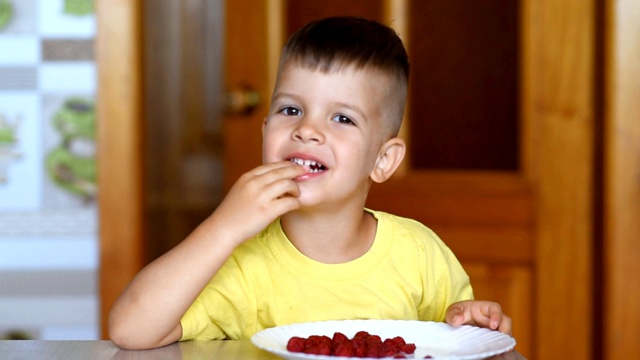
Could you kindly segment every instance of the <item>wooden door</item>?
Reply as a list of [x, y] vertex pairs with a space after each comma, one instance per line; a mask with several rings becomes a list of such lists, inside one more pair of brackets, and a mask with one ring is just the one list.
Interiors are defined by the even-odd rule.
[[[367, 206], [417, 219], [433, 229], [450, 245], [470, 274], [477, 298], [498, 300], [513, 318], [518, 350], [530, 359], [591, 358], [592, 324], [584, 315], [592, 311], [591, 277], [592, 269], [592, 208], [593, 134], [590, 129], [595, 111], [588, 102], [592, 95], [593, 32], [580, 33], [576, 29], [594, 29], [591, 1], [570, 0], [558, 5], [532, 0], [480, 2], [448, 1], [325, 1], [321, 2], [240, 0], [227, 2], [227, 42], [226, 85], [229, 90], [248, 88], [257, 90], [264, 101], [250, 114], [227, 116], [224, 126], [225, 182], [227, 189], [244, 172], [260, 163], [260, 124], [268, 109], [268, 100], [273, 86], [279, 51], [288, 34], [311, 19], [332, 15], [359, 15], [390, 24], [403, 36], [413, 65], [408, 113], [401, 134], [409, 142], [409, 158], [398, 174], [385, 184], [373, 187]], [[484, 145], [458, 150], [456, 137], [474, 135], [460, 128], [472, 124], [477, 115], [502, 129], [496, 134], [484, 127]], [[462, 46], [462, 59], [452, 57], [436, 63], [445, 69], [421, 70], [444, 53], [428, 53], [446, 46]], [[453, 166], [431, 161], [431, 142], [446, 148], [436, 156], [454, 155]], [[453, 117], [437, 118], [456, 106], [463, 110], [471, 102], [466, 124]], [[462, 91], [467, 98], [442, 98], [440, 91], [454, 81], [467, 81], [449, 93], [458, 97]], [[433, 112], [424, 100], [425, 93], [449, 104]], [[432, 34], [427, 31], [463, 32], [466, 47], [449, 34]], [[482, 87], [487, 78], [477, 78], [474, 68], [487, 76], [494, 86]], [[488, 16], [507, 23], [496, 27], [482, 18]], [[450, 128], [438, 128], [438, 121], [452, 121]], [[515, 56], [495, 57], [500, 52], [516, 51]], [[482, 148], [499, 142], [493, 153]], [[439, 131], [445, 138], [434, 138], [431, 131]], [[422, 86], [432, 80], [441, 87]], [[456, 68], [446, 61], [463, 61]], [[495, 70], [495, 61], [508, 61]], [[450, 72], [456, 70], [464, 71], [463, 77]], [[472, 86], [475, 93], [463, 89]], [[577, 174], [582, 181], [572, 181]]]
[[[534, 282], [534, 206], [531, 186], [523, 174], [515, 171], [458, 171], [420, 168], [419, 163], [430, 159], [423, 149], [411, 150], [421, 146], [419, 137], [410, 135], [419, 124], [426, 122], [418, 115], [427, 112], [423, 110], [424, 104], [411, 105], [419, 102], [415, 95], [425, 91], [435, 93], [438, 89], [413, 86], [410, 91], [410, 103], [402, 134], [409, 143], [409, 157], [398, 175], [382, 186], [374, 186], [368, 203], [369, 207], [417, 219], [435, 230], [456, 253], [471, 276], [477, 297], [499, 301], [514, 320], [514, 334], [518, 340], [518, 350], [525, 355], [532, 355], [534, 310], [532, 301]], [[268, 109], [269, 94], [273, 86], [278, 53], [283, 41], [292, 31], [315, 18], [333, 15], [358, 15], [392, 24], [404, 39], [409, 51], [413, 74], [424, 77], [419, 61], [414, 61], [411, 55], [422, 51], [413, 45], [427, 21], [411, 25], [411, 21], [419, 21], [418, 15], [410, 16], [409, 2], [363, 1], [346, 2], [342, 1], [304, 2], [294, 1], [272, 2], [252, 1], [227, 2], [227, 33], [231, 35], [227, 49], [227, 87], [233, 89], [248, 85], [259, 90], [264, 101], [250, 116], [229, 116], [225, 124], [225, 154], [233, 154], [226, 165], [225, 183], [229, 186], [244, 172], [260, 162], [260, 124]], [[412, 12], [432, 17], [435, 10], [425, 9], [421, 2], [414, 2]], [[247, 19], [247, 7], [263, 5]], [[455, 11], [444, 1], [440, 1], [441, 10]], [[515, 75], [515, 57], [510, 65], [512, 81]], [[444, 30], [447, 25], [456, 26], [442, 21], [435, 30]], [[508, 140], [515, 144], [517, 134], [512, 131]], [[419, 84], [423, 79], [412, 77], [410, 83]], [[514, 93], [510, 105], [515, 108], [517, 99]], [[433, 144], [434, 140], [427, 135], [425, 141]], [[448, 40], [441, 35], [435, 42]], [[417, 129], [424, 135], [430, 129]], [[512, 128], [517, 114], [513, 110]], [[419, 60], [427, 60], [424, 51]], [[472, 105], [487, 106], [476, 101]], [[516, 155], [520, 149], [512, 148]], [[515, 157], [506, 151], [508, 157]]]
[[[593, 0], [567, 0], [552, 2], [520, 0], [515, 8], [517, 24], [517, 85], [516, 130], [501, 149], [513, 149], [498, 165], [467, 164], [460, 170], [422, 162], [426, 155], [416, 149], [430, 138], [423, 125], [420, 89], [412, 84], [409, 110], [402, 134], [410, 144], [410, 157], [398, 175], [387, 183], [373, 188], [368, 206], [415, 218], [436, 230], [458, 255], [472, 277], [477, 297], [498, 300], [514, 319], [518, 350], [529, 358], [548, 359], [564, 358], [588, 359], [593, 357], [594, 328], [593, 315], [593, 219], [595, 130], [594, 80], [596, 31]], [[98, 0], [99, 109], [101, 274], [100, 278], [103, 328], [112, 302], [144, 264], [142, 142], [142, 77], [141, 14], [142, 0]], [[266, 113], [280, 48], [287, 32], [314, 17], [336, 14], [361, 15], [392, 24], [407, 42], [411, 59], [419, 58], [417, 47], [430, 38], [420, 16], [429, 15], [442, 30], [448, 19], [470, 16], [460, 1], [361, 0], [355, 1], [234, 0], [226, 2], [226, 48], [225, 81], [227, 91], [255, 89], [264, 101], [249, 114], [228, 113], [224, 123], [224, 181], [226, 189], [244, 172], [260, 163], [260, 124]], [[492, 104], [492, 92], [485, 92], [478, 108]], [[467, 56], [463, 65], [473, 69], [475, 56]], [[419, 61], [412, 61], [414, 70], [423, 67]], [[482, 2], [473, 2], [483, 14]], [[453, 26], [450, 31], [455, 34], [459, 29]]]

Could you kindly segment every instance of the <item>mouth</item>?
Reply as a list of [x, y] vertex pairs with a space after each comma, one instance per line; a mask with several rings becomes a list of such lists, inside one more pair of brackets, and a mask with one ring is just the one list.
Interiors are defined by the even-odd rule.
[[288, 160], [290, 161], [306, 168], [307, 168], [309, 173], [318, 173], [327, 170], [326, 166], [316, 161], [312, 160], [306, 160], [299, 158], [292, 158]]

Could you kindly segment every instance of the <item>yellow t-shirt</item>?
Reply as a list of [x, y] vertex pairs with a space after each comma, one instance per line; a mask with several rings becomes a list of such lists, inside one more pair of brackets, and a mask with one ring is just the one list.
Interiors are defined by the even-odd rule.
[[443, 321], [447, 306], [454, 302], [474, 298], [467, 274], [449, 248], [429, 229], [416, 221], [377, 211], [370, 211], [378, 220], [375, 239], [370, 250], [357, 259], [341, 264], [326, 264], [315, 261], [303, 255], [289, 241], [281, 228], [280, 221], [276, 220], [257, 236], [239, 246], [190, 307], [180, 322], [183, 330], [182, 340], [199, 339], [248, 339], [257, 332], [266, 328], [294, 323], [328, 320], [359, 319], [387, 319]]

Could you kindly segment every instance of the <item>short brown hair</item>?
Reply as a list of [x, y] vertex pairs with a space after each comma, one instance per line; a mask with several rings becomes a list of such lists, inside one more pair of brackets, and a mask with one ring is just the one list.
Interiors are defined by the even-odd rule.
[[394, 136], [398, 132], [402, 119], [405, 105], [409, 72], [409, 63], [407, 54], [401, 39], [393, 29], [378, 22], [358, 17], [344, 16], [325, 18], [313, 21], [296, 31], [288, 40], [283, 49], [280, 61], [280, 69], [289, 62], [294, 61], [312, 69], [328, 72], [336, 66], [347, 65], [354, 65], [359, 68], [370, 66], [392, 75], [398, 85], [400, 101], [393, 128]]

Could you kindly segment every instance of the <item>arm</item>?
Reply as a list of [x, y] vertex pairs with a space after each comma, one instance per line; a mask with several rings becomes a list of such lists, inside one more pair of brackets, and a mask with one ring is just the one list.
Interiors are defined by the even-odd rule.
[[446, 313], [446, 322], [451, 325], [456, 326], [467, 324], [497, 330], [503, 333], [511, 335], [512, 329], [512, 319], [502, 312], [501, 306], [497, 303], [490, 301], [467, 300], [454, 303], [449, 306]]
[[279, 216], [298, 207], [299, 188], [293, 179], [305, 172], [304, 168], [289, 162], [280, 162], [261, 166], [243, 175], [232, 188], [218, 208], [183, 241], [174, 248], [147, 266], [134, 278], [113, 306], [109, 318], [109, 334], [114, 343], [123, 348], [132, 349], [143, 349], [163, 346], [179, 340], [182, 335], [181, 318], [198, 295], [225, 262], [238, 245], [257, 234]]

